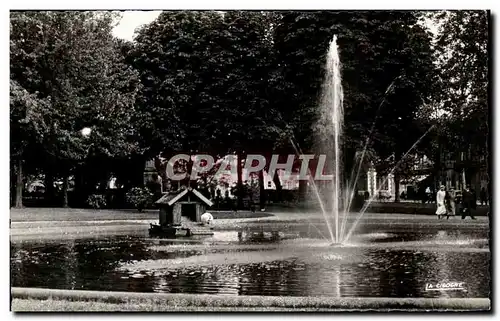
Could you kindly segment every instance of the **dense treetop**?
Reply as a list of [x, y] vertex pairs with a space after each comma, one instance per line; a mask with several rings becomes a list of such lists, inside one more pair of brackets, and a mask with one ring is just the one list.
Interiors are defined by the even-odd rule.
[[[438, 140], [479, 155], [487, 150], [489, 133], [487, 113], [488, 81], [488, 15], [481, 11], [467, 11], [423, 13], [414, 11], [285, 11], [278, 12], [234, 11], [224, 12], [164, 11], [156, 19], [138, 30], [134, 43], [113, 38], [112, 32], [117, 16], [108, 12], [11, 12], [11, 154], [17, 162], [16, 168], [24, 167], [26, 174], [49, 173], [53, 176], [67, 178], [71, 175], [83, 175], [86, 164], [102, 164], [93, 179], [99, 181], [113, 173], [121, 175], [124, 182], [130, 176], [126, 167], [162, 154], [201, 152], [215, 155], [257, 153], [268, 155], [274, 152], [293, 153], [290, 138], [305, 152], [314, 151], [316, 126], [327, 49], [333, 35], [337, 35], [341, 61], [345, 114], [344, 163], [347, 172], [356, 165], [355, 158], [368, 142], [368, 159], [376, 163], [399, 162], [403, 154], [433, 125], [439, 123], [439, 131], [432, 132], [416, 150], [439, 158]], [[441, 26], [436, 38], [421, 24], [422, 18], [433, 19]], [[81, 134], [83, 127], [92, 129], [88, 137]], [[443, 117], [432, 117], [437, 112]]]

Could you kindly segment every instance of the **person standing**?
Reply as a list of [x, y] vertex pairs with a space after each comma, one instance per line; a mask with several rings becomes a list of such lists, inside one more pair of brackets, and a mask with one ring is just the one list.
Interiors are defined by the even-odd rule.
[[462, 217], [460, 218], [464, 219], [468, 216], [475, 220], [476, 219], [472, 214], [472, 210], [477, 208], [476, 207], [476, 199], [474, 193], [470, 190], [470, 186], [466, 186], [466, 188], [463, 193], [462, 198], [462, 206], [463, 204], [462, 213]]
[[450, 216], [455, 216], [455, 191], [452, 189], [448, 190], [450, 191], [446, 191], [445, 200], [446, 210], [446, 214], [448, 220]]
[[445, 203], [445, 198], [446, 194], [445, 187], [444, 185], [441, 185], [440, 190], [437, 192], [436, 199], [437, 206], [436, 215], [438, 215], [438, 219], [442, 219], [440, 218], [447, 213]]

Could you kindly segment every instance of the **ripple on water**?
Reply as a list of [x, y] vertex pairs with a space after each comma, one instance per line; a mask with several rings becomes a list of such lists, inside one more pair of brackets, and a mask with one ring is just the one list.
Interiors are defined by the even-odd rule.
[[[202, 242], [168, 243], [155, 240], [136, 239], [103, 240], [84, 243], [29, 247], [13, 247], [11, 260], [14, 286], [69, 288], [73, 287], [92, 290], [108, 290], [152, 292], [219, 293], [238, 295], [336, 295], [340, 292], [342, 296], [435, 296], [440, 294], [422, 292], [420, 286], [433, 276], [458, 278], [468, 284], [468, 295], [479, 297], [489, 294], [489, 254], [487, 248], [481, 248], [488, 241], [484, 237], [459, 234], [424, 235], [412, 238], [388, 233], [368, 233], [352, 239], [351, 243], [332, 247], [327, 240], [308, 238], [287, 239], [272, 243], [252, 244], [210, 240], [206, 245]], [[403, 278], [406, 287], [393, 287]]]

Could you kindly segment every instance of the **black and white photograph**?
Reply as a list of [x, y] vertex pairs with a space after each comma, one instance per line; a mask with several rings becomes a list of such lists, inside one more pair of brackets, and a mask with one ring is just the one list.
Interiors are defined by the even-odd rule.
[[492, 32], [495, 15], [488, 9], [259, 9], [105, 9], [9, 10], [9, 148], [9, 219], [10, 312], [28, 312], [386, 312], [491, 312], [493, 289], [492, 248], [493, 157]]

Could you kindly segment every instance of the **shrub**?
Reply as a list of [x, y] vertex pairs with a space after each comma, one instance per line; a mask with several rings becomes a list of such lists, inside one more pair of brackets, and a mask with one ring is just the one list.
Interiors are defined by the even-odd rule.
[[153, 199], [153, 195], [148, 188], [144, 188], [137, 187], [130, 189], [130, 191], [126, 193], [126, 199], [129, 204], [134, 206], [140, 212], [144, 209], [150, 204], [151, 204]]
[[94, 209], [99, 209], [105, 207], [106, 207], [106, 199], [104, 195], [98, 194], [93, 194], [88, 197], [86, 202], [88, 206], [89, 206]]

